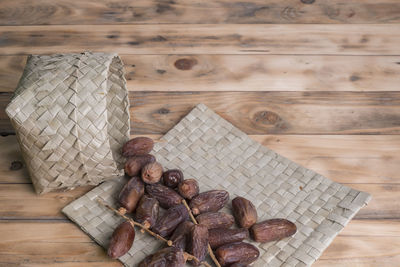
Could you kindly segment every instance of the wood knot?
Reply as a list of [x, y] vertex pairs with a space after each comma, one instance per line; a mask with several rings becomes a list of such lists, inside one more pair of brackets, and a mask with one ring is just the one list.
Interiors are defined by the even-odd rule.
[[281, 121], [281, 119], [276, 113], [269, 111], [260, 111], [255, 114], [254, 118], [256, 122], [260, 122], [264, 124], [275, 124]]
[[185, 58], [181, 59], [178, 59], [174, 64], [177, 69], [182, 70], [188, 70], [192, 69], [193, 66], [197, 64], [197, 60], [196, 59], [192, 59]]
[[161, 114], [166, 114], [170, 113], [170, 110], [166, 108], [162, 108], [158, 110], [158, 113]]
[[9, 169], [13, 171], [20, 170], [23, 166], [22, 162], [20, 161], [13, 161], [11, 164]]
[[314, 0], [302, 0], [300, 1], [304, 4], [312, 4], [316, 1]]

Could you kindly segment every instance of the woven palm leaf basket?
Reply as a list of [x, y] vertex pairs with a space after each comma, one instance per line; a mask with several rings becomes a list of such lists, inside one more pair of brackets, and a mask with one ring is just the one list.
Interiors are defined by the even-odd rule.
[[10, 104], [5, 109], [15, 130], [25, 163], [36, 191], [40, 194], [60, 189], [67, 190], [83, 185], [96, 185], [107, 179], [123, 174], [123, 160], [120, 155], [121, 145], [129, 139], [129, 101], [122, 61], [116, 54], [96, 53], [86, 52], [75, 54], [39, 55], [30, 55], [22, 76]]

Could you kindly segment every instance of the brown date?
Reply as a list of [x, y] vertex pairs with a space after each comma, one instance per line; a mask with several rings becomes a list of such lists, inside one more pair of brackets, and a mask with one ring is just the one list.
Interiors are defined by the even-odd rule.
[[155, 198], [159, 201], [160, 206], [167, 209], [176, 205], [181, 204], [183, 199], [178, 193], [171, 189], [167, 187], [160, 184], [154, 184], [150, 185], [147, 185], [146, 188], [147, 193], [151, 196]]
[[171, 234], [176, 228], [179, 224], [188, 219], [189, 216], [188, 211], [184, 205], [180, 204], [168, 209], [165, 214], [158, 219], [156, 223], [152, 228], [153, 231], [163, 237], [165, 237]]
[[178, 185], [178, 190], [181, 196], [185, 198], [190, 200], [191, 199], [199, 194], [199, 186], [198, 182], [194, 179], [187, 179], [183, 181]]
[[271, 219], [258, 223], [254, 224], [250, 230], [252, 236], [255, 241], [260, 242], [268, 242], [282, 239], [290, 236], [296, 233], [297, 229], [295, 224], [285, 219]]
[[173, 170], [168, 170], [163, 173], [163, 183], [168, 187], [172, 188], [176, 188], [180, 182], [181, 183], [183, 180], [183, 172], [177, 169], [171, 169]]
[[186, 248], [189, 232], [190, 234], [192, 227], [195, 225], [191, 222], [189, 221], [185, 221], [178, 225], [178, 226], [175, 230], [170, 238], [170, 239], [173, 243], [173, 247], [174, 246], [178, 248], [181, 248], [182, 250], [186, 250]]
[[229, 266], [232, 264], [236, 263], [249, 264], [257, 260], [260, 254], [259, 250], [253, 245], [248, 243], [240, 242], [228, 244], [220, 247], [216, 250], [216, 256], [221, 266]]
[[212, 249], [215, 249], [221, 246], [231, 243], [242, 241], [248, 238], [249, 237], [249, 233], [247, 229], [245, 228], [235, 229], [218, 228], [214, 229], [209, 229], [209, 243]]
[[143, 166], [141, 173], [142, 180], [146, 183], [149, 184], [154, 184], [159, 182], [161, 178], [163, 171], [163, 169], [160, 163], [156, 162], [151, 162], [153, 163], [149, 163]]
[[184, 256], [184, 252], [180, 249], [175, 247], [168, 247], [163, 249], [162, 249], [155, 253], [146, 257], [138, 266], [139, 267], [183, 267], [185, 264], [186, 260]]
[[109, 242], [108, 252], [107, 252], [110, 257], [114, 259], [118, 258], [122, 256], [128, 252], [132, 245], [135, 237], [135, 233], [134, 228], [128, 221], [124, 221], [126, 222], [121, 223], [114, 231], [112, 235], [110, 243]]
[[239, 226], [240, 227], [245, 228], [249, 228], [254, 224], [257, 222], [257, 218], [258, 218], [256, 209], [252, 202], [242, 197], [237, 197], [232, 200], [232, 212]]
[[125, 143], [122, 149], [122, 155], [125, 157], [131, 157], [137, 155], [141, 155], [148, 154], [153, 148], [154, 144], [153, 140], [147, 137], [137, 137], [132, 139]]
[[199, 224], [206, 226], [208, 229], [219, 228], [229, 228], [233, 225], [234, 221], [234, 217], [231, 215], [226, 213], [220, 212], [206, 212], [208, 213], [203, 213], [197, 216], [196, 218]]
[[135, 210], [138, 203], [141, 197], [143, 196], [144, 192], [144, 184], [139, 177], [132, 177], [125, 185], [122, 189], [119, 195], [119, 202], [122, 207], [126, 209], [127, 212], [132, 212]]
[[158, 218], [159, 212], [159, 202], [154, 198], [147, 195], [143, 195], [137, 207], [136, 212], [136, 220], [147, 228], [149, 228], [153, 226], [156, 222]]
[[228, 201], [229, 199], [229, 194], [227, 191], [223, 190], [212, 190], [205, 192], [201, 193], [195, 197], [190, 201], [190, 207], [194, 215], [197, 215], [201, 213], [210, 212], [214, 212], [218, 211], [223, 208]]
[[140, 174], [143, 167], [145, 165], [149, 163], [152, 163], [156, 161], [156, 159], [153, 155], [149, 154], [144, 154], [146, 155], [139, 155], [128, 158], [128, 159], [125, 164], [125, 171], [126, 175], [131, 176], [136, 176]]
[[[202, 225], [194, 225], [192, 228], [188, 244], [188, 252], [194, 256], [200, 261], [204, 261], [205, 258], [207, 254], [208, 244], [208, 228]], [[196, 267], [200, 264], [197, 262], [192, 262]]]

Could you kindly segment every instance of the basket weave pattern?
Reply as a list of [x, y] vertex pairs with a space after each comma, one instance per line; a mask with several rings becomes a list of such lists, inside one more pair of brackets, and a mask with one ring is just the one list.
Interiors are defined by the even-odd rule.
[[57, 189], [70, 189], [81, 185], [90, 184], [95, 185], [107, 178], [118, 176], [122, 173], [123, 161], [119, 151], [123, 144], [129, 137], [129, 102], [126, 88], [122, 62], [118, 56], [104, 53], [82, 53], [80, 54], [48, 55], [41, 56], [37, 55], [29, 57], [22, 77], [16, 90], [13, 98], [6, 111], [15, 129], [22, 153], [35, 188], [38, 193], [44, 193]]
[[[237, 196], [242, 196], [252, 201], [258, 209], [259, 221], [272, 218], [287, 218], [296, 224], [298, 231], [291, 237], [279, 241], [262, 244], [250, 241], [260, 249], [260, 257], [252, 266], [258, 267], [267, 266], [309, 266], [316, 260], [351, 219], [370, 199], [370, 195], [334, 182], [283, 157], [253, 140], [201, 103], [194, 109], [163, 137], [167, 142], [155, 144], [154, 153], [161, 164], [169, 169], [178, 168], [183, 171], [185, 178], [196, 178], [199, 182], [201, 191], [216, 189], [225, 189], [230, 193], [231, 199]], [[116, 198], [122, 186], [127, 180], [122, 177], [102, 184], [64, 208], [63, 212], [102, 246], [107, 247], [111, 234], [121, 220], [109, 210], [99, 205], [96, 201], [98, 197], [118, 209]], [[127, 266], [135, 266], [147, 255], [156, 251], [160, 246], [160, 242], [149, 235], [138, 233], [133, 246], [129, 252], [119, 259]], [[223, 211], [230, 214], [231, 207], [227, 206]]]

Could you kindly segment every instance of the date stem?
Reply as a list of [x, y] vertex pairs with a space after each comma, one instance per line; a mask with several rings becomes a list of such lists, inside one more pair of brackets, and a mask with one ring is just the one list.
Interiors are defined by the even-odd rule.
[[[142, 233], [146, 232], [153, 236], [154, 237], [166, 243], [167, 243], [168, 246], [172, 246], [173, 244], [171, 240], [168, 240], [150, 230], [143, 225], [135, 221], [131, 218], [127, 216], [122, 212], [121, 211], [116, 209], [105, 203], [105, 202], [98, 198], [97, 201], [99, 204], [107, 208], [123, 218], [129, 222], [132, 226], [136, 226], [140, 228]], [[206, 262], [201, 262], [194, 256], [185, 252], [185, 255], [188, 260], [194, 260], [201, 263], [202, 264], [207, 267], [212, 267]]]
[[[183, 199], [182, 202], [187, 209], [189, 213], [189, 215], [193, 223], [197, 225], [198, 223], [193, 214], [185, 199]], [[221, 267], [221, 266], [215, 256], [209, 243], [208, 246], [208, 252], [211, 258], [217, 267]]]

